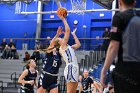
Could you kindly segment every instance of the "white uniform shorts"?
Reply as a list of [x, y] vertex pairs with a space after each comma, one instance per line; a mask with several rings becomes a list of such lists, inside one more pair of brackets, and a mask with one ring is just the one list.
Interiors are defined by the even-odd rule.
[[64, 71], [65, 80], [68, 82], [78, 82], [79, 76], [79, 66], [75, 64], [71, 63], [68, 63], [65, 68]]

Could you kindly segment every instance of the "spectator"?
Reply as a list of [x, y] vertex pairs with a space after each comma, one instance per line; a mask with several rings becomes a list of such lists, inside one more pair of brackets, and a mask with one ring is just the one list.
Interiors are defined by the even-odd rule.
[[1, 52], [2, 52], [7, 44], [6, 42], [6, 38], [3, 38], [2, 42], [0, 46], [2, 46], [0, 48]]
[[30, 59], [30, 55], [26, 50], [25, 54], [25, 58], [22, 60], [25, 62], [29, 60]]
[[104, 38], [109, 38], [110, 37], [110, 33], [108, 28], [105, 28], [105, 30], [102, 36]]
[[3, 51], [2, 57], [3, 59], [7, 59], [10, 58], [11, 50], [9, 46], [7, 45], [6, 45]]
[[48, 47], [51, 41], [51, 39], [48, 35], [47, 38], [46, 43]]
[[[11, 53], [10, 51], [11, 55], [11, 59], [15, 59], [16, 53], [16, 49], [14, 45], [12, 45], [11, 48]], [[9, 47], [10, 47], [10, 46], [9, 45]]]
[[31, 57], [31, 59], [33, 59], [37, 61], [40, 60], [40, 52], [38, 48], [36, 48]]
[[110, 40], [109, 41], [110, 35], [110, 33], [108, 29], [109, 28], [105, 28], [105, 30], [102, 36], [102, 38], [105, 38], [104, 42], [103, 40], [102, 51], [103, 49], [106, 53]]
[[10, 43], [8, 44], [11, 49], [12, 46], [16, 48], [15, 43], [14, 44], [12, 37], [10, 40]]
[[49, 44], [50, 46], [51, 39], [48, 35], [46, 39], [44, 42], [41, 42], [40, 47], [40, 49], [44, 49], [48, 48]]

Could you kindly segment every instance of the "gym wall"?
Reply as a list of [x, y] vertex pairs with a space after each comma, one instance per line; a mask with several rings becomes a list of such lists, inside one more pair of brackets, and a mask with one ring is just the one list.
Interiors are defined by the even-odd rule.
[[[15, 14], [15, 5], [11, 6], [4, 4], [0, 4], [0, 9], [1, 13], [0, 18], [0, 38], [33, 38], [35, 37], [36, 27], [36, 22], [37, 16], [36, 14], [30, 15], [25, 15]], [[106, 27], [110, 28], [111, 24], [112, 14], [112, 12], [94, 12], [90, 13], [86, 13], [83, 15], [72, 14], [68, 14], [67, 19], [70, 26], [71, 30], [73, 30], [73, 24], [74, 20], [78, 20], [78, 24], [77, 26], [78, 30], [77, 33], [79, 38], [94, 38], [97, 36], [101, 37], [103, 32]], [[64, 26], [63, 25], [62, 22], [54, 13], [54, 18], [52, 19], [50, 18], [50, 14], [44, 14], [42, 20], [42, 27], [41, 38], [45, 38], [48, 36], [52, 37], [51, 38], [55, 35], [57, 27], [60, 25]], [[54, 5], [52, 4], [53, 2], [49, 2], [48, 4], [44, 4], [43, 11], [48, 11], [57, 10], [57, 6], [54, 2]], [[92, 0], [87, 0], [87, 9], [103, 9], [103, 7], [95, 3], [93, 4]], [[27, 13], [28, 12], [37, 11], [37, 3], [35, 2], [28, 5]], [[71, 5], [69, 0], [66, 4], [62, 2], [62, 6], [67, 8], [67, 10], [69, 10], [71, 9]], [[31, 42], [26, 41], [26, 43], [28, 43], [29, 50], [34, 48], [34, 41], [29, 41]], [[25, 41], [21, 40], [21, 42], [17, 41], [16, 42], [17, 48], [20, 49], [21, 49], [23, 41], [24, 43]], [[96, 43], [100, 43], [103, 41], [99, 42], [100, 41], [96, 42], [95, 41], [93, 42], [89, 42], [90, 45], [90, 43], [94, 44], [92, 43], [98, 44]], [[83, 25], [86, 25], [86, 27], [84, 30]], [[53, 7], [51, 6], [53, 5]], [[25, 34], [26, 32], [26, 36]]]

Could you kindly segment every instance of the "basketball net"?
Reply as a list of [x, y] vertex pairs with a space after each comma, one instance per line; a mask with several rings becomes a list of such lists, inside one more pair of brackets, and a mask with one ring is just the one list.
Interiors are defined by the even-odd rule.
[[23, 4], [20, 0], [19, 2], [16, 2], [15, 9], [15, 14], [20, 14], [22, 12], [26, 12], [28, 7], [28, 4], [24, 3]]
[[86, 10], [86, 0], [71, 0], [72, 9], [72, 13], [75, 13], [80, 15], [84, 15], [84, 11]]
[[59, 0], [55, 0], [56, 3], [59, 9], [61, 6], [61, 4]]

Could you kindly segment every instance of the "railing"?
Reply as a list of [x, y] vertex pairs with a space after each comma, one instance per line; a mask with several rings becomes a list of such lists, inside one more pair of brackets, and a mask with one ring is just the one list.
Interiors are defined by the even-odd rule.
[[98, 51], [91, 51], [87, 56], [86, 54], [84, 59], [81, 59], [81, 62], [79, 64], [80, 70], [80, 74], [82, 74], [85, 69], [90, 70], [98, 69], [97, 68], [100, 63], [101, 65], [104, 60], [105, 56], [105, 51], [100, 50]]
[[58, 82], [60, 82], [58, 87], [59, 89], [59, 93], [66, 93], [66, 84], [65, 77], [64, 76], [60, 76], [60, 81]]
[[0, 81], [1, 85], [0, 87], [1, 89], [1, 93], [3, 93], [3, 81]]
[[17, 78], [16, 77], [17, 73], [15, 72], [14, 71], [11, 75], [11, 80], [13, 80], [14, 85], [15, 83], [15, 88], [17, 88], [17, 84], [16, 80]]

